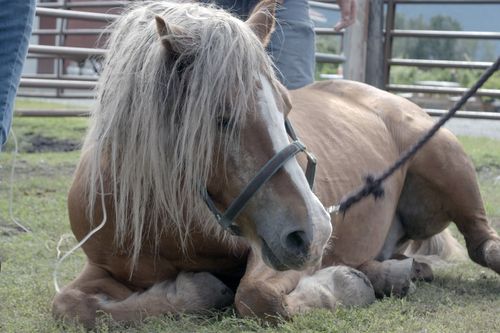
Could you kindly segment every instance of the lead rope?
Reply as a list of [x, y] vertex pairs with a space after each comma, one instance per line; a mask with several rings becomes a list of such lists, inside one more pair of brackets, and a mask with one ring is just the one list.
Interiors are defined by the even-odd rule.
[[99, 171], [99, 183], [101, 191], [101, 204], [103, 215], [103, 217], [100, 224], [89, 232], [85, 237], [67, 252], [63, 255], [60, 249], [61, 245], [67, 237], [66, 235], [62, 235], [58, 242], [56, 249], [57, 253], [57, 258], [54, 269], [53, 274], [53, 282], [55, 290], [59, 294], [61, 290], [58, 280], [59, 270], [62, 263], [71, 255], [77, 250], [81, 248], [92, 236], [104, 227], [107, 221], [107, 213], [104, 196], [105, 196], [102, 173], [103, 172]]
[[373, 195], [376, 200], [384, 195], [382, 183], [396, 171], [399, 169], [423, 147], [448, 120], [452, 118], [455, 114], [477, 91], [500, 67], [500, 56], [496, 61], [483, 73], [479, 79], [469, 90], [465, 92], [457, 103], [443, 116], [434, 124], [428, 132], [424, 135], [411, 147], [400, 155], [400, 157], [393, 165], [388, 168], [379, 176], [375, 177], [371, 174], [365, 177], [365, 185], [351, 194], [340, 202], [339, 204], [330, 206], [326, 208], [327, 212], [331, 214], [345, 214], [348, 209], [353, 205], [369, 195]]

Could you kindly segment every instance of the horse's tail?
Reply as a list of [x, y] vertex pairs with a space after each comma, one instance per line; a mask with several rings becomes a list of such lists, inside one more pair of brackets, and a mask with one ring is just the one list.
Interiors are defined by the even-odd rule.
[[411, 241], [404, 253], [406, 256], [413, 257], [420, 261], [426, 262], [432, 266], [439, 266], [451, 262], [464, 261], [467, 257], [466, 250], [451, 233], [448, 228], [441, 232], [425, 240]]

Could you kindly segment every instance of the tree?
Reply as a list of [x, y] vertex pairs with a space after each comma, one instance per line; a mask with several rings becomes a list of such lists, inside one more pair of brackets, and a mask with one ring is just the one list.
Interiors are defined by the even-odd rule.
[[[400, 58], [427, 59], [450, 60], [470, 60], [476, 55], [478, 45], [477, 41], [471, 40], [463, 40], [455, 38], [419, 38], [406, 37], [402, 38], [395, 38], [393, 46], [393, 56]], [[413, 30], [436, 30], [461, 31], [463, 26], [455, 19], [449, 16], [443, 15], [437, 15], [430, 18], [428, 22], [421, 15], [415, 18], [406, 19], [403, 14], [397, 14], [395, 23], [396, 29]]]

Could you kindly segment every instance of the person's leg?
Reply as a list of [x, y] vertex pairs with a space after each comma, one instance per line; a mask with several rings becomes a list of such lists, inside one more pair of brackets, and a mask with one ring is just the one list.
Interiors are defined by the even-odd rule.
[[199, 0], [199, 2], [206, 3], [212, 3], [219, 7], [236, 15], [242, 19], [246, 19], [248, 15], [250, 10], [259, 0]]
[[[314, 27], [309, 15], [309, 9], [308, 0], [284, 0], [282, 5], [278, 5], [276, 12], [277, 25], [267, 49], [275, 65], [278, 78], [288, 89], [297, 89], [313, 82], [314, 78], [315, 56], [315, 40]], [[220, 7], [237, 15], [242, 19], [246, 19], [255, 5], [260, 1], [258, 0], [200, 0], [206, 3], [214, 3]]]
[[14, 102], [19, 83], [24, 61], [26, 57], [35, 11], [36, 0], [0, 0], [0, 102], [0, 149], [7, 139], [11, 125]]
[[314, 82], [315, 50], [315, 40], [314, 27], [309, 15], [309, 6], [307, 0], [285, 0], [282, 6], [279, 6], [276, 12], [276, 16], [277, 22], [276, 29], [271, 38], [271, 41], [268, 47], [268, 51], [276, 67], [278, 77], [283, 84], [289, 89], [297, 89]]

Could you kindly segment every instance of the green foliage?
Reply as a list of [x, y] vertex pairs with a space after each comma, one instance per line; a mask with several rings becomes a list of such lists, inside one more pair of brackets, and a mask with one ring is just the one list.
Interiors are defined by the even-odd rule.
[[486, 211], [489, 216], [493, 216], [500, 217], [500, 144], [498, 140], [486, 138], [481, 138], [461, 137], [460, 140], [464, 147], [464, 148], [473, 161], [479, 176], [478, 178], [480, 185], [485, 204]]
[[15, 109], [27, 109], [50, 110], [73, 109], [87, 109], [84, 107], [80, 107], [70, 102], [56, 101], [58, 102], [51, 101], [49, 100], [45, 101], [37, 99], [23, 98], [17, 98], [15, 102]]
[[[455, 51], [456, 39], [438, 39], [416, 38], [405, 38], [395, 38], [393, 46], [393, 56], [405, 58], [424, 59], [454, 59], [456, 55]], [[431, 30], [461, 30], [460, 23], [449, 17], [438, 16], [432, 17], [428, 24], [421, 15], [416, 18], [405, 19], [404, 15], [398, 14], [395, 24], [398, 29]]]
[[[460, 69], [440, 68], [423, 68], [399, 66], [391, 66], [390, 77], [390, 82], [396, 84], [414, 84], [420, 81], [432, 80], [435, 81], [448, 81], [457, 82], [462, 87], [469, 87], [477, 81], [483, 72], [483, 70]], [[500, 89], [500, 72], [497, 72], [484, 84], [483, 89]]]
[[[394, 39], [392, 55], [395, 58], [427, 59], [448, 60], [463, 60], [492, 61], [496, 59], [495, 48], [492, 41], [450, 38], [428, 38], [406, 37], [399, 37]], [[428, 22], [421, 15], [415, 18], [406, 18], [403, 14], [397, 13], [395, 21], [395, 25], [396, 29], [409, 30], [435, 30], [462, 31], [461, 23], [449, 16], [438, 15], [431, 17]]]
[[[338, 36], [318, 35], [316, 38], [316, 52], [322, 53], [333, 54], [339, 54], [341, 48], [340, 44], [342, 39]], [[315, 74], [315, 79], [318, 80], [320, 79], [320, 74], [338, 74], [339, 64], [320, 63], [316, 63]]]

